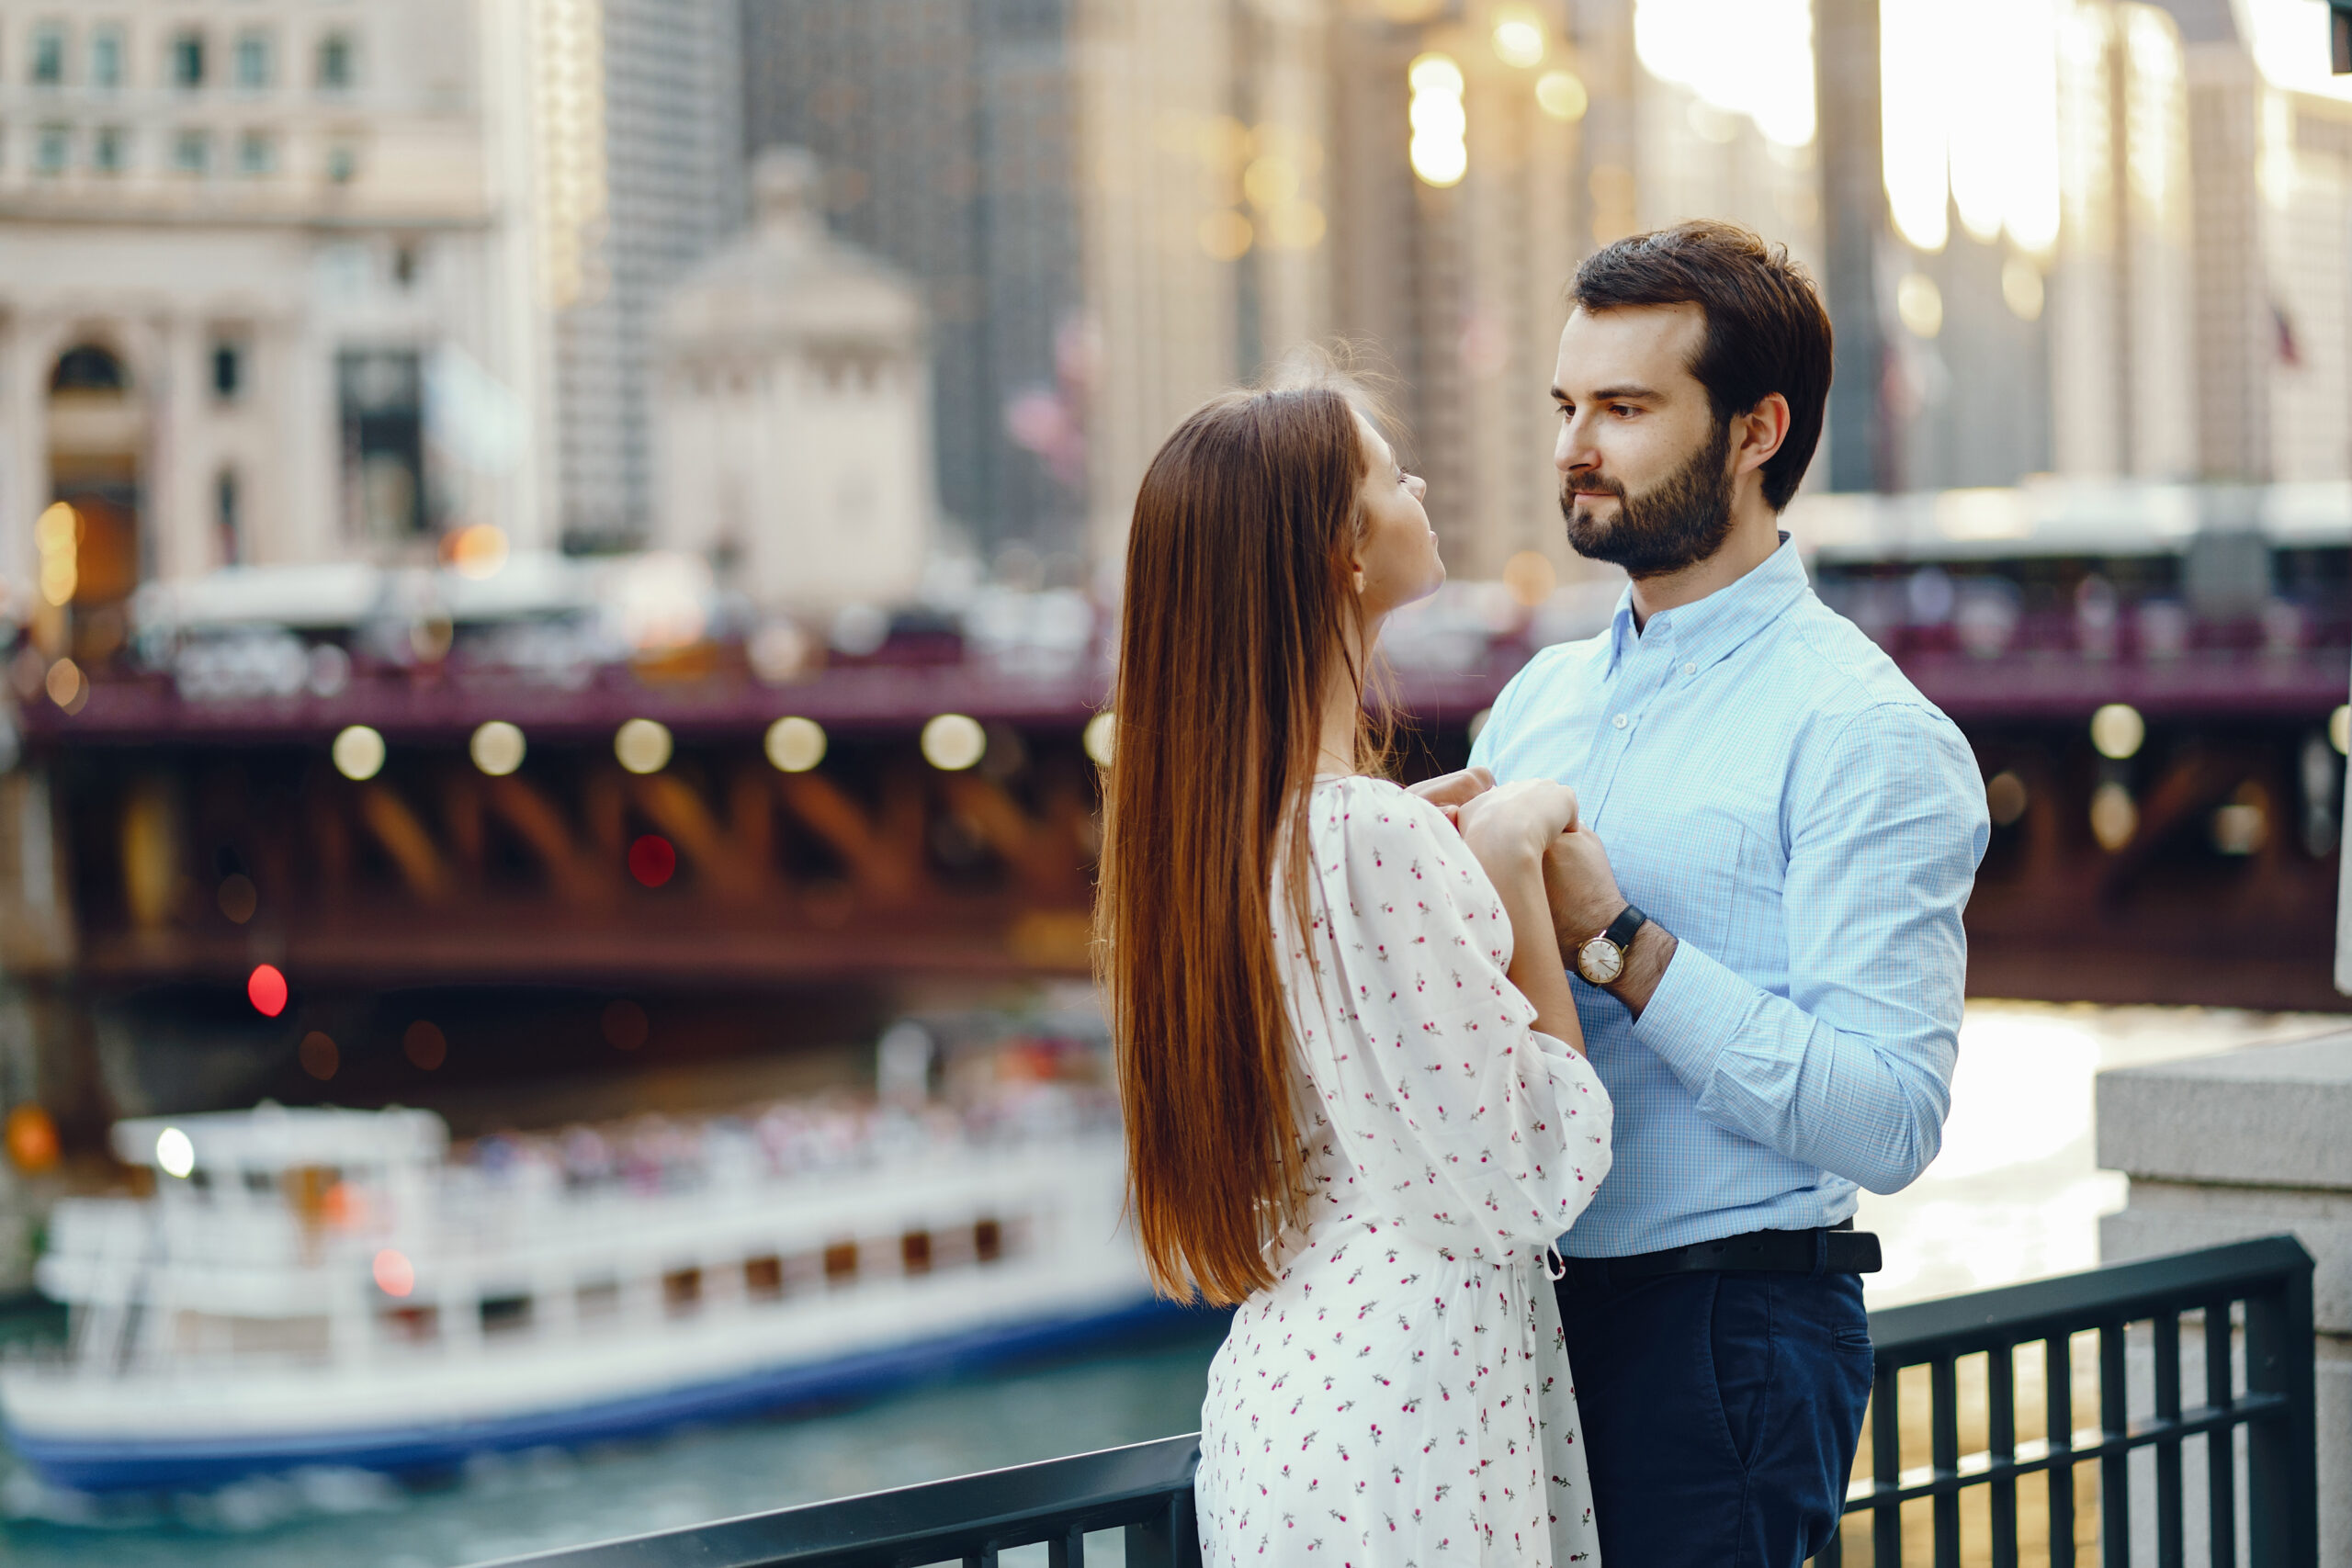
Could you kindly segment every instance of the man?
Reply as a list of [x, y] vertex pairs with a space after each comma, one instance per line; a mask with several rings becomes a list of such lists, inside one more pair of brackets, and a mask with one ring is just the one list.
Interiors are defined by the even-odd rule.
[[[1554, 916], [1593, 1063], [1615, 1100], [1614, 1168], [1560, 1249], [1567, 1263], [1558, 1293], [1588, 1448], [1603, 1561], [1639, 1567], [1794, 1568], [1823, 1546], [1838, 1519], [1870, 1389], [1871, 1356], [1859, 1273], [1877, 1267], [1875, 1239], [1850, 1230], [1858, 1187], [1890, 1193], [1913, 1181], [1939, 1150], [1964, 990], [1963, 907], [1989, 833], [1983, 787], [1969, 745], [1869, 639], [1815, 599], [1779, 519], [1816, 447], [1831, 372], [1831, 326], [1803, 271], [1743, 229], [1689, 222], [1607, 246], [1578, 269], [1555, 368], [1561, 502], [1571, 546], [1632, 577], [1608, 632], [1540, 652], [1497, 700], [1471, 761], [1496, 779], [1554, 777], [1576, 788], [1583, 816], [1547, 863]], [[1439, 800], [1464, 798], [1488, 780], [1471, 773], [1423, 786]]]

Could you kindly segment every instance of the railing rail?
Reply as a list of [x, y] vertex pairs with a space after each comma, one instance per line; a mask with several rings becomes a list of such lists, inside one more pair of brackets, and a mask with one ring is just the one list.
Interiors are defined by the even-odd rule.
[[[2104, 1568], [2132, 1564], [2133, 1454], [2153, 1451], [2154, 1494], [2148, 1514], [2158, 1568], [2181, 1568], [2189, 1517], [2181, 1467], [2185, 1443], [2201, 1443], [2206, 1471], [2205, 1522], [2211, 1563], [2236, 1564], [2241, 1500], [2236, 1487], [2235, 1433], [2248, 1433], [2245, 1531], [2253, 1568], [2317, 1568], [2317, 1475], [2311, 1257], [2292, 1236], [2278, 1235], [1882, 1311], [1871, 1316], [1875, 1367], [1868, 1442], [1871, 1476], [1849, 1491], [1847, 1526], [1816, 1560], [1821, 1568], [1842, 1568], [1844, 1536], [1866, 1518], [1871, 1564], [1885, 1568], [1903, 1563], [1905, 1504], [1927, 1502], [1935, 1568], [1959, 1568], [1963, 1494], [1980, 1488], [1987, 1495], [1989, 1562], [1996, 1568], [2019, 1562], [2018, 1480], [2046, 1472], [2047, 1563], [2070, 1568], [2077, 1562], [2075, 1470], [2097, 1465], [2099, 1550]], [[1985, 1359], [1985, 1447], [1964, 1456], [1960, 1446], [1960, 1361], [1981, 1353]], [[1928, 1371], [1928, 1465], [1905, 1468], [1902, 1371], [1922, 1366]], [[2040, 1344], [2044, 1435], [2019, 1441], [2015, 1352]], [[2077, 1430], [2074, 1408], [2075, 1334], [2097, 1334], [2098, 1427]], [[2154, 1411], [2131, 1413], [2132, 1325], [2144, 1324]], [[2201, 1336], [2188, 1346], [2202, 1362], [2202, 1404], [2184, 1404], [2182, 1318], [2201, 1316]]]
[[[1849, 1492], [1847, 1518], [1867, 1517], [1871, 1563], [1885, 1568], [1903, 1563], [1905, 1505], [1926, 1505], [1934, 1568], [1961, 1563], [1962, 1494], [1984, 1490], [1992, 1568], [2019, 1564], [2019, 1479], [2048, 1472], [2048, 1563], [2071, 1568], [2076, 1562], [2074, 1471], [2097, 1465], [2102, 1568], [2130, 1568], [2132, 1455], [2153, 1450], [2154, 1557], [2160, 1568], [2182, 1568], [2187, 1512], [2181, 1461], [2184, 1444], [2200, 1441], [2208, 1451], [2205, 1509], [2212, 1564], [2235, 1564], [2242, 1511], [2253, 1568], [2318, 1568], [2311, 1256], [2283, 1235], [1880, 1312], [1871, 1318], [1876, 1366], [1869, 1442], [1872, 1475]], [[1001, 1551], [1044, 1542], [1052, 1568], [1083, 1568], [1087, 1533], [1124, 1528], [1129, 1568], [1198, 1568], [1199, 1551], [1192, 1494], [1198, 1438], [1186, 1436], [513, 1560], [500, 1568], [897, 1568], [947, 1561], [994, 1568]], [[2015, 1351], [2041, 1345], [2045, 1436], [2019, 1440]], [[1960, 1361], [1984, 1355], [1986, 1447], [1961, 1453]], [[1905, 1468], [1902, 1371], [1928, 1369], [1927, 1465]], [[2075, 1430], [2073, 1336], [2098, 1334], [2098, 1427]], [[2154, 1410], [2133, 1416], [2129, 1397], [2130, 1325], [2146, 1323]], [[2203, 1403], [2184, 1404], [2181, 1318], [2202, 1314]], [[2237, 1430], [2247, 1431], [2247, 1489], [2241, 1506], [2233, 1450]], [[1843, 1547], [1834, 1540], [1815, 1561], [1820, 1568], [1842, 1568]]]

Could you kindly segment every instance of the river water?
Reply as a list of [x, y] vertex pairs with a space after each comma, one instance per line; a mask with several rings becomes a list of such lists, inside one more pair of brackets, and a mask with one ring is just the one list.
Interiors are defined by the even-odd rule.
[[[442, 1568], [1135, 1441], [1193, 1428], [1214, 1338], [1192, 1333], [1077, 1359], [912, 1388], [852, 1408], [679, 1433], [659, 1441], [579, 1452], [543, 1451], [481, 1463], [430, 1485], [408, 1486], [349, 1470], [249, 1482], [205, 1495], [104, 1502], [51, 1490], [0, 1455], [0, 1558], [15, 1568]], [[1859, 1221], [1883, 1236], [1888, 1268], [1867, 1282], [1875, 1307], [2086, 1268], [2097, 1262], [2097, 1218], [2122, 1206], [2125, 1179], [2094, 1166], [2091, 1081], [2098, 1070], [2312, 1034], [2342, 1023], [2325, 1017], [2176, 1009], [2064, 1007], [1991, 1002], [1970, 1006], [1942, 1155], [1922, 1179], [1895, 1198], [1866, 1198]]]

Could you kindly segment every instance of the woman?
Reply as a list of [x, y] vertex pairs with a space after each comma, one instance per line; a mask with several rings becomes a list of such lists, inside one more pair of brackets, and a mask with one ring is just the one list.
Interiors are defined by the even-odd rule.
[[1490, 790], [1450, 816], [1375, 776], [1363, 708], [1366, 673], [1385, 616], [1435, 591], [1445, 576], [1414, 478], [1343, 393], [1327, 385], [1227, 395], [1189, 417], [1159, 452], [1141, 485], [1129, 547], [1098, 921], [1129, 1144], [1131, 1210], [1148, 1267], [1160, 1291], [1239, 1307], [1210, 1374], [1196, 1490], [1204, 1560], [1377, 1564], [1597, 1561], [1574, 1403], [1543, 1258], [1608, 1168], [1611, 1105], [1588, 1063], [1542, 886], [1544, 848], [1575, 822], [1572, 795], [1540, 782]]

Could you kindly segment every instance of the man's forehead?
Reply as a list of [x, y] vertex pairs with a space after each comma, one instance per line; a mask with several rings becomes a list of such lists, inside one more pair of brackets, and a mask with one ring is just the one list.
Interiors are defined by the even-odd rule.
[[1632, 376], [1663, 390], [1670, 380], [1691, 378], [1690, 367], [1702, 343], [1706, 323], [1703, 309], [1693, 301], [1665, 305], [1615, 307], [1596, 311], [1578, 305], [1564, 327], [1559, 343], [1558, 373], [1564, 386], [1570, 376], [1579, 380]]

